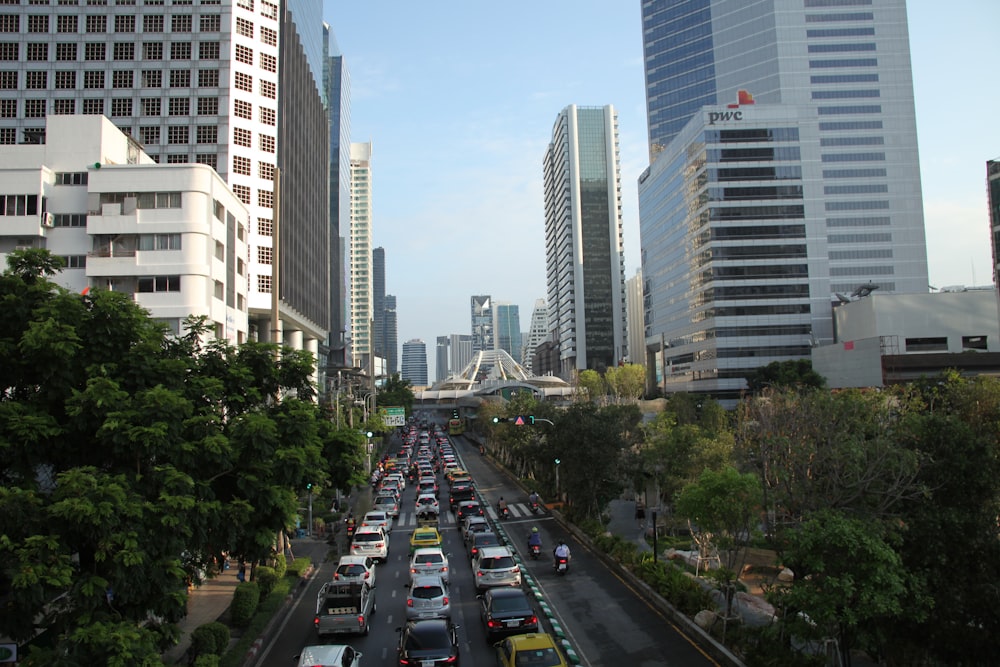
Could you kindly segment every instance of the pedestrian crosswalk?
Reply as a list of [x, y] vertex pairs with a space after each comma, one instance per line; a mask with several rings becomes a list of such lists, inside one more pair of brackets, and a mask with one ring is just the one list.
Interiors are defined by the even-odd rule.
[[[510, 515], [510, 520], [525, 519], [539, 516], [543, 513], [532, 514], [528, 505], [523, 503], [509, 503], [508, 507]], [[418, 526], [418, 518], [415, 512], [411, 511], [401, 511], [399, 515], [394, 521], [394, 527], [407, 528], [412, 528]], [[445, 510], [440, 516], [438, 522], [439, 526], [453, 526], [458, 524], [454, 513], [449, 510]], [[487, 510], [490, 519], [496, 520], [497, 517], [495, 508], [489, 507]]]

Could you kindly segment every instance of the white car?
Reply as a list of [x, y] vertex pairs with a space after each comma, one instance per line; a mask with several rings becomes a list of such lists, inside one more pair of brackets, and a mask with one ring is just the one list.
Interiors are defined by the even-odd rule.
[[387, 534], [391, 532], [393, 523], [393, 519], [391, 515], [384, 511], [374, 510], [367, 512], [360, 523], [360, 527], [374, 526], [381, 527]]
[[398, 499], [391, 495], [380, 495], [374, 500], [373, 507], [374, 510], [383, 512], [392, 517], [397, 517], [399, 514], [399, 506]]
[[347, 645], [324, 645], [320, 646], [306, 646], [297, 658], [299, 667], [360, 667], [360, 658], [364, 655]]
[[351, 544], [350, 551], [350, 555], [363, 556], [369, 556], [385, 563], [388, 553], [388, 537], [381, 527], [363, 527], [356, 531]]
[[415, 550], [410, 560], [410, 580], [418, 576], [425, 575], [435, 575], [440, 577], [446, 584], [450, 582], [450, 569], [448, 556], [438, 547], [423, 547]]
[[432, 494], [422, 494], [417, 497], [415, 505], [415, 513], [419, 516], [430, 516], [428, 515], [438, 516], [440, 512], [440, 508], [438, 498]]
[[387, 480], [395, 480], [398, 484], [400, 491], [405, 490], [406, 486], [406, 480], [404, 475], [400, 472], [392, 472], [387, 476]]
[[333, 575], [333, 581], [348, 583], [363, 583], [367, 582], [370, 587], [374, 588], [376, 584], [376, 566], [373, 557], [346, 555], [340, 558], [338, 566]]

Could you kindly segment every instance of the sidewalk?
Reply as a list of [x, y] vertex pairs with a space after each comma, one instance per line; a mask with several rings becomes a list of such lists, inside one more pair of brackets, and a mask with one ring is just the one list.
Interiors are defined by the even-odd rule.
[[169, 665], [180, 662], [191, 645], [191, 632], [201, 625], [218, 620], [227, 610], [232, 600], [234, 591], [238, 583], [236, 561], [230, 561], [230, 569], [224, 570], [213, 578], [206, 581], [190, 592], [187, 607], [187, 614], [178, 624], [181, 633], [178, 644], [163, 654], [163, 662]]
[[610, 517], [607, 527], [608, 532], [621, 537], [636, 544], [640, 553], [645, 552], [652, 552], [652, 548], [644, 537], [648, 526], [649, 516], [647, 512], [647, 519], [640, 523], [635, 516], [636, 502], [614, 498], [609, 504], [608, 510]]

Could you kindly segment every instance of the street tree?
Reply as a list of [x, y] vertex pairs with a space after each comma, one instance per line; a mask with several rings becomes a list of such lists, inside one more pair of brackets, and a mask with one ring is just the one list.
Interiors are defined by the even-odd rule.
[[398, 372], [390, 376], [386, 381], [384, 386], [380, 387], [376, 396], [377, 405], [381, 407], [404, 407], [408, 415], [412, 413], [412, 407], [414, 400], [414, 394], [412, 388], [412, 383], [408, 380], [403, 380]]
[[592, 369], [585, 369], [577, 373], [575, 385], [576, 389], [576, 397], [577, 401], [600, 404], [605, 400], [607, 393], [607, 389], [605, 379], [596, 371]]
[[617, 402], [634, 402], [641, 398], [645, 390], [645, 368], [637, 364], [627, 364], [608, 368], [605, 374], [605, 381], [612, 394]]
[[768, 388], [774, 389], [783, 388], [823, 388], [827, 385], [825, 378], [814, 370], [809, 359], [798, 359], [783, 361], [775, 361], [754, 370], [746, 378], [748, 393], [758, 393]]

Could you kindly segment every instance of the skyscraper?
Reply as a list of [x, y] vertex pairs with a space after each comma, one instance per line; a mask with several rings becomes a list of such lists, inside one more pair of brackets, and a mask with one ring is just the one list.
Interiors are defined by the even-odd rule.
[[330, 335], [327, 350], [327, 367], [338, 368], [347, 366], [347, 336], [349, 319], [347, 309], [349, 290], [346, 252], [350, 221], [350, 77], [345, 58], [341, 55], [332, 30], [325, 25], [327, 38], [325, 42], [327, 50], [325, 77], [326, 94], [330, 118], [330, 167], [329, 171], [330, 251]]
[[[991, 160], [986, 163], [987, 179], [987, 188], [989, 212], [991, 246], [993, 263], [993, 275], [994, 285], [1000, 286], [1000, 160]], [[998, 299], [1000, 299], [1000, 290], [998, 290]]]
[[653, 1], [642, 3], [651, 165], [639, 180], [647, 357], [657, 359], [656, 380], [670, 391], [704, 391], [729, 400], [738, 396], [749, 372], [770, 362], [809, 357], [812, 346], [833, 340], [831, 300], [861, 296], [873, 290], [916, 293], [927, 291], [927, 266], [905, 8], [903, 0], [852, 1], [796, 0], [750, 3], [735, 0]]
[[385, 323], [384, 329], [385, 341], [386, 365], [387, 372], [390, 376], [399, 372], [398, 326], [397, 319], [397, 301], [396, 296], [387, 294], [385, 297], [385, 305], [384, 309]]
[[417, 339], [412, 339], [403, 343], [402, 350], [402, 365], [401, 378], [409, 382], [415, 387], [424, 387], [428, 385], [428, 372], [426, 350], [426, 345], [424, 341]]
[[522, 348], [520, 364], [527, 369], [534, 371], [532, 360], [535, 350], [549, 336], [548, 321], [548, 308], [544, 299], [536, 299], [533, 309], [527, 337]]
[[435, 380], [439, 382], [448, 378], [449, 376], [448, 358], [449, 336], [438, 336], [436, 339], [436, 352], [435, 350], [436, 367]]
[[505, 350], [515, 360], [520, 359], [521, 349], [521, 336], [519, 316], [519, 309], [517, 305], [502, 302], [494, 304], [495, 330], [496, 349]]
[[465, 334], [451, 334], [449, 342], [450, 353], [449, 360], [449, 371], [452, 375], [460, 373], [471, 361], [473, 357], [473, 347], [471, 335]]
[[350, 228], [350, 303], [351, 325], [351, 357], [353, 367], [367, 368], [372, 350], [372, 318], [373, 314], [372, 271], [372, 143], [351, 143], [351, 205]]
[[626, 300], [628, 361], [633, 364], [646, 365], [645, 353], [645, 335], [643, 297], [643, 286], [641, 269], [637, 269], [635, 275], [625, 281]]
[[[327, 340], [330, 323], [329, 266], [329, 112], [324, 100], [322, 2], [295, 0], [283, 5], [269, 1], [217, 0], [215, 4], [126, 0], [93, 2], [28, 4], [3, 12], [0, 78], [0, 144], [45, 143], [45, 115], [105, 115], [123, 131], [140, 142], [152, 159], [167, 164], [198, 162], [214, 167], [250, 212], [249, 254], [236, 270], [247, 281], [251, 337], [267, 340], [279, 334], [285, 344], [318, 353], [319, 343]], [[275, 169], [283, 176], [279, 211], [274, 210]], [[280, 322], [271, 324], [271, 296], [278, 290]]]
[[560, 376], [567, 380], [576, 371], [591, 369], [599, 371], [617, 364], [625, 355], [625, 321], [623, 232], [617, 116], [612, 106], [584, 107], [570, 105], [558, 114], [543, 162], [544, 170], [545, 224], [549, 328], [560, 351]]
[[381, 247], [372, 248], [371, 278], [372, 282], [372, 318], [373, 328], [372, 332], [373, 352], [376, 357], [387, 359], [386, 339], [385, 300], [385, 249]]
[[488, 350], [494, 349], [494, 328], [492, 299], [489, 295], [471, 296], [471, 329], [473, 352]]

